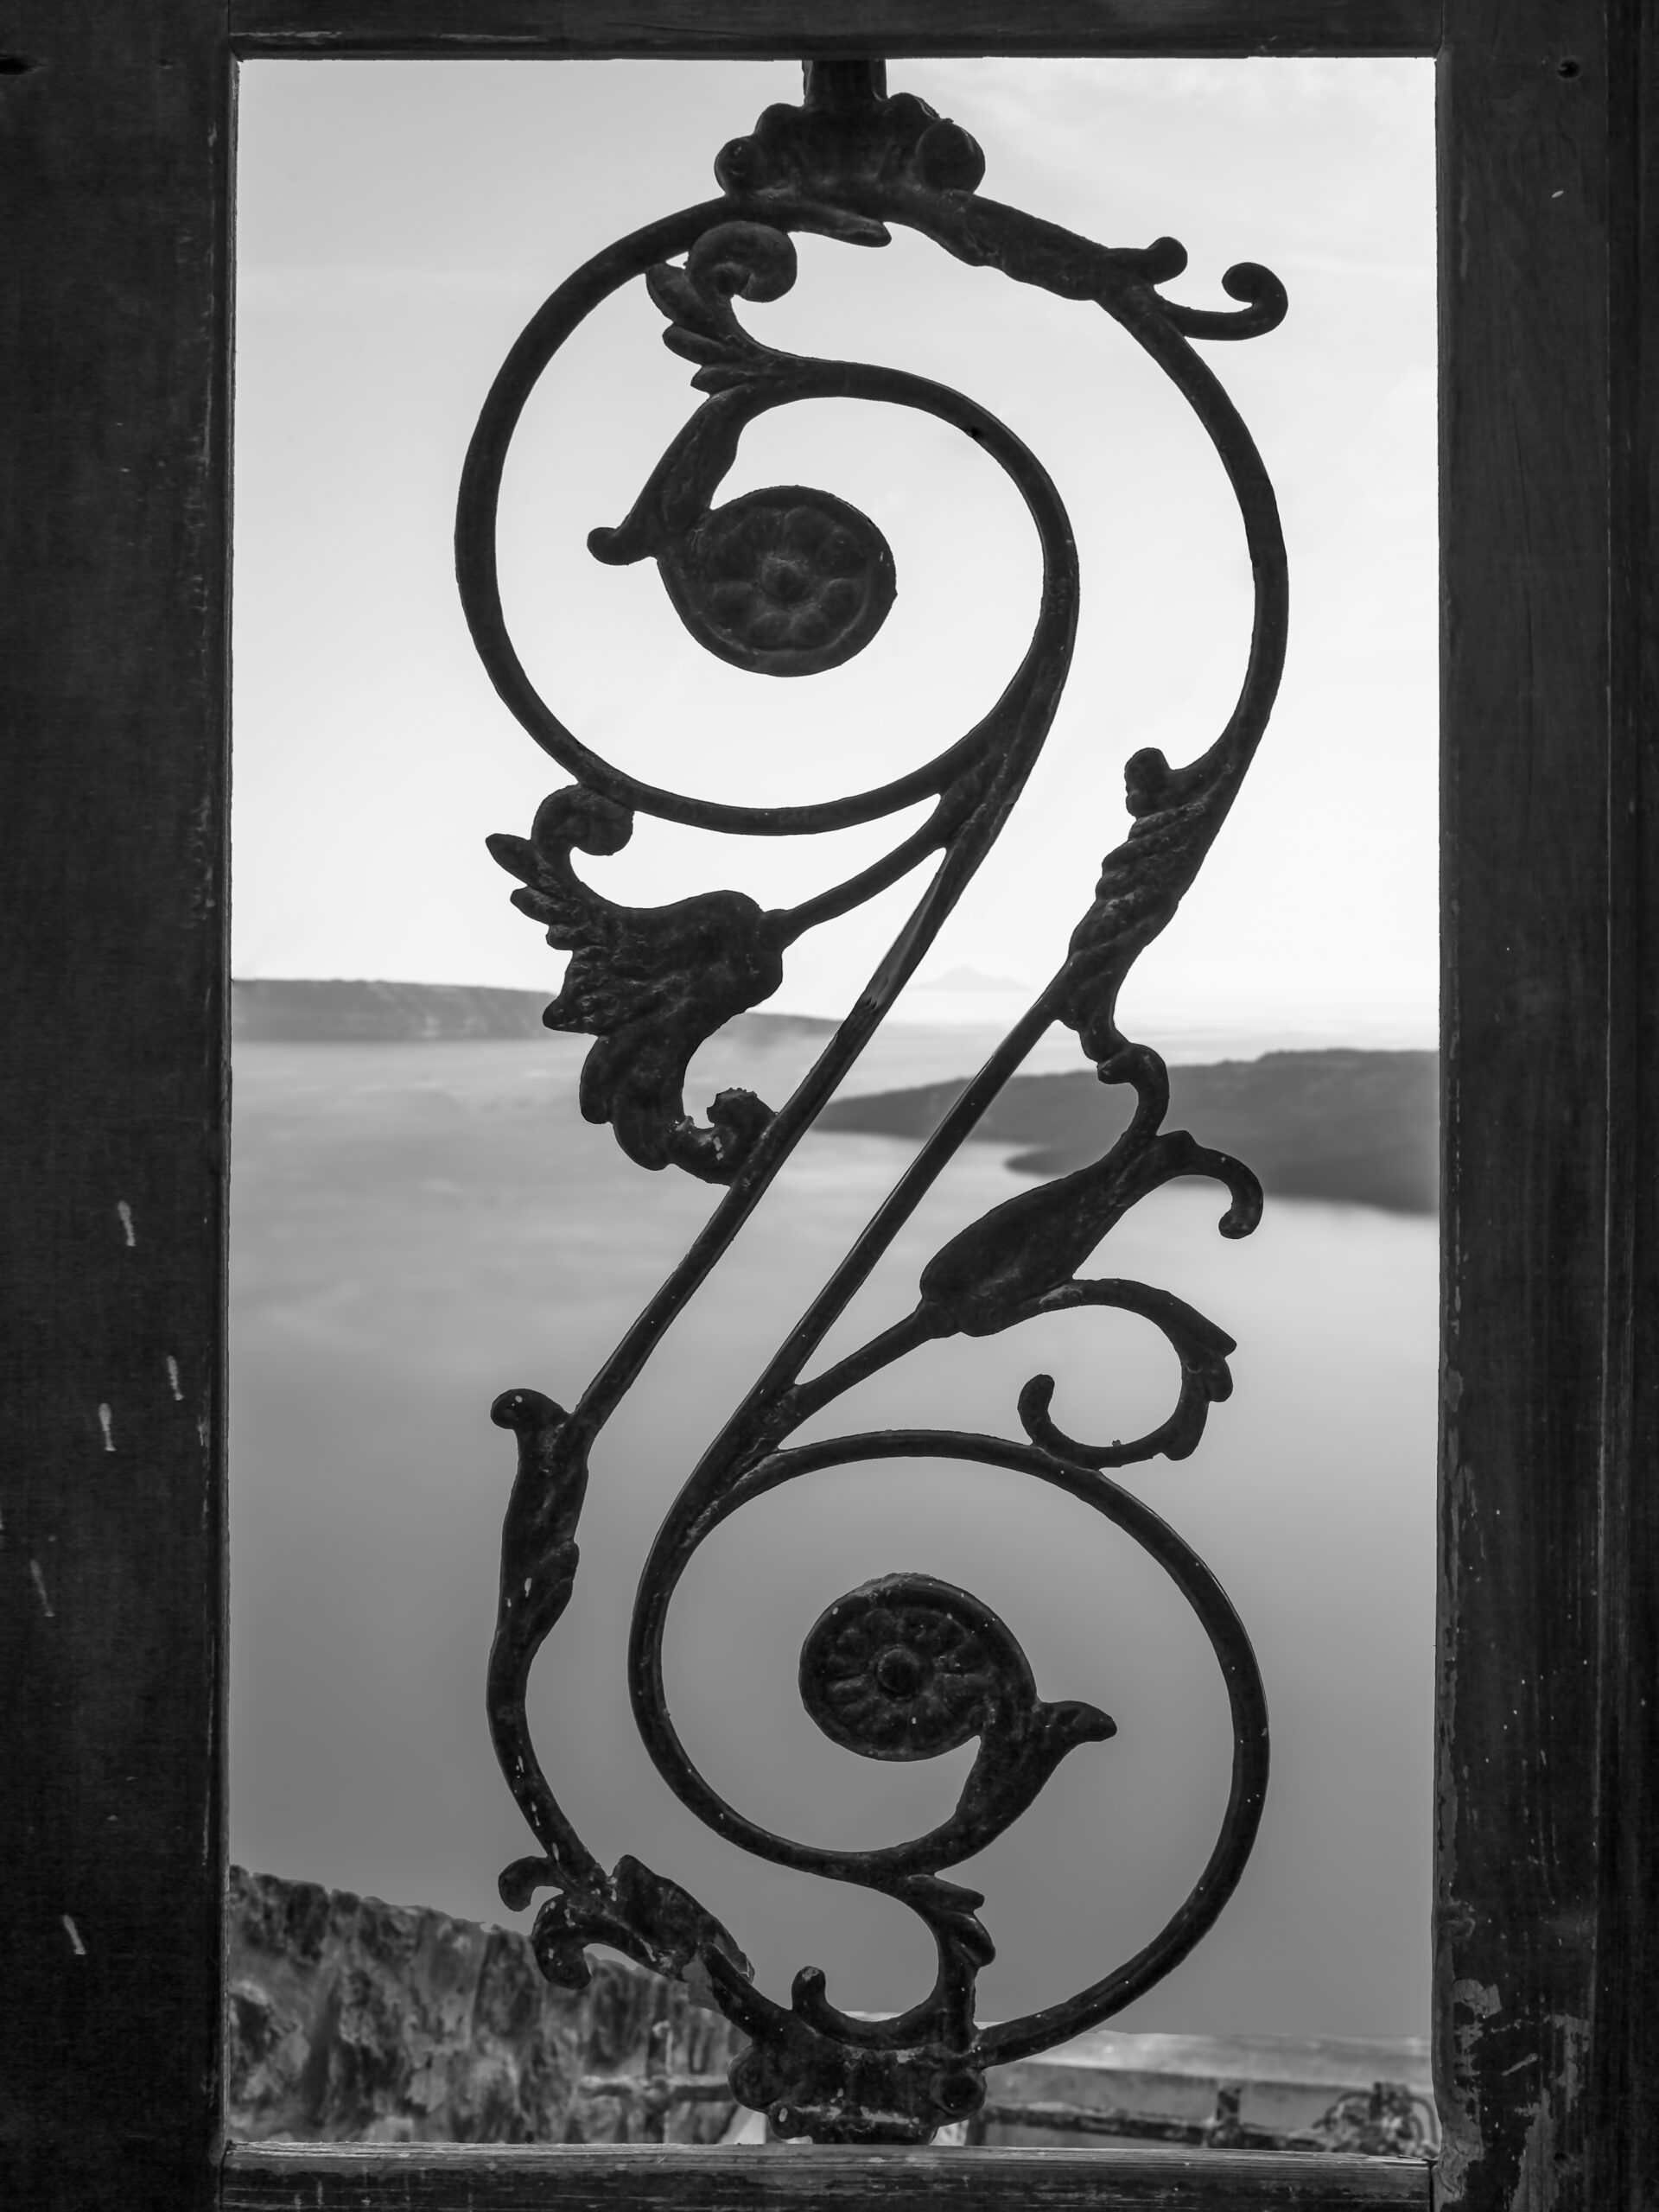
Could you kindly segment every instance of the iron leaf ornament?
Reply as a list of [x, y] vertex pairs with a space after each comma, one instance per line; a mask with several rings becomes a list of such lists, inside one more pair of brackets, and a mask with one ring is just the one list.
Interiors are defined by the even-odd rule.
[[[985, 2073], [1105, 2020], [1166, 1975], [1211, 1927], [1239, 1880], [1260, 1821], [1268, 1768], [1264, 1688], [1243, 1624], [1212, 1575], [1178, 1534], [1103, 1471], [1196, 1448], [1211, 1407], [1230, 1395], [1231, 1338], [1163, 1289], [1078, 1273], [1122, 1216], [1173, 1177], [1208, 1177], [1224, 1187], [1224, 1236], [1248, 1236], [1261, 1217], [1262, 1191], [1248, 1166], [1165, 1125], [1169, 1087], [1161, 1059], [1120, 1031], [1116, 997], [1135, 957], [1167, 925], [1225, 818], [1266, 725], [1284, 660], [1287, 577], [1274, 493], [1245, 426], [1191, 341], [1253, 338], [1283, 318], [1286, 295], [1269, 271], [1240, 264], [1222, 278], [1233, 310], [1198, 310], [1162, 296], [1186, 260], [1175, 241], [1109, 249], [979, 194], [985, 162], [972, 137], [909, 93], [887, 97], [880, 62], [810, 64], [801, 106], [775, 105], [715, 161], [720, 196], [650, 225], [595, 257], [550, 296], [513, 346], [486, 402], [464, 467], [456, 536], [459, 588], [477, 648], [505, 705], [570, 779], [545, 800], [528, 836], [490, 839], [518, 906], [570, 959], [547, 1024], [591, 1035], [580, 1104], [644, 1168], [680, 1168], [725, 1191], [683, 1258], [571, 1409], [529, 1388], [505, 1392], [492, 1413], [518, 1442], [487, 1693], [493, 1746], [538, 1847], [500, 1878], [512, 1909], [547, 1889], [531, 1933], [544, 1973], [569, 1986], [588, 1978], [585, 1946], [601, 1942], [689, 1985], [749, 2036], [732, 2086], [783, 2134], [827, 2142], [922, 2142], [983, 2101]], [[607, 1872], [581, 1840], [539, 1764], [525, 1717], [529, 1671], [571, 1597], [591, 1447], [676, 1315], [699, 1288], [914, 971], [1015, 804], [1052, 722], [1071, 657], [1079, 597], [1073, 533], [1047, 471], [1008, 429], [961, 393], [897, 369], [800, 356], [766, 346], [738, 311], [780, 298], [797, 281], [796, 232], [879, 248], [899, 224], [968, 264], [1103, 309], [1170, 378], [1211, 437], [1239, 501], [1255, 582], [1253, 635], [1238, 702], [1215, 743], [1185, 767], [1147, 750], [1127, 764], [1129, 835], [1109, 855], [1057, 973], [957, 1099], [687, 1478], [648, 1554], [631, 1624], [628, 1668], [636, 1725], [667, 1786], [721, 1837], [762, 1859], [884, 1893], [916, 1911], [932, 1933], [938, 1966], [930, 1993], [897, 2018], [858, 2018], [831, 2004], [822, 1972], [804, 1968], [785, 2005], [759, 1989], [736, 1940], [682, 1887], [630, 1857]], [[691, 1762], [670, 1719], [662, 1662], [667, 1611], [690, 1559], [728, 1516], [771, 1490], [852, 1463], [921, 1456], [989, 1465], [1050, 1484], [1102, 1516], [1169, 1576], [1209, 1636], [1230, 1699], [1233, 1738], [1230, 1798], [1209, 1859], [1188, 1898], [1141, 1951], [1059, 2004], [988, 2028], [975, 2020], [975, 1977], [994, 1955], [976, 1891], [947, 1878], [1025, 1811], [1063, 1758], [1106, 1744], [1116, 1723], [1089, 1703], [1043, 1700], [1013, 1632], [973, 1595], [921, 1573], [888, 1574], [836, 1600], [804, 1638], [799, 1681], [804, 1708], [831, 1741], [874, 1760], [924, 1759], [978, 1738], [955, 1812], [925, 1835], [874, 1851], [830, 1850], [770, 1833], [723, 1799]], [[891, 550], [872, 521], [831, 493], [791, 484], [720, 499], [747, 426], [779, 406], [829, 396], [906, 406], [961, 429], [1006, 471], [1034, 521], [1044, 571], [1027, 652], [986, 716], [930, 760], [880, 786], [817, 803], [764, 808], [649, 786], [587, 747], [531, 685], [508, 634], [498, 588], [494, 526], [503, 467], [526, 398], [568, 339], [602, 301], [641, 280], [703, 399], [646, 478], [629, 513], [588, 538], [602, 563], [655, 562], [673, 612], [709, 652], [753, 673], [800, 678], [850, 659], [880, 631], [898, 584]], [[1052, 1419], [1053, 1380], [1034, 1376], [1018, 1396], [1019, 1439], [927, 1427], [792, 1442], [808, 1418], [920, 1344], [1088, 1306], [1131, 1311], [1161, 1330], [1180, 1363], [1178, 1403], [1147, 1435], [1102, 1446], [1073, 1440]], [[950, 1240], [923, 1268], [913, 1312], [809, 1382], [806, 1364], [938, 1173], [1036, 1041], [1056, 1022], [1073, 1030], [1103, 1082], [1135, 1090], [1133, 1122], [1100, 1161], [1009, 1199]], [[815, 1065], [781, 1107], [728, 1090], [698, 1125], [683, 1098], [689, 1060], [715, 1030], [776, 991], [789, 944], [915, 872], [926, 876], [909, 919]], [[795, 907], [771, 910], [728, 888], [655, 908], [621, 905], [599, 887], [639, 814], [728, 834], [796, 836], [886, 819], [925, 802], [925, 817], [874, 863]]]

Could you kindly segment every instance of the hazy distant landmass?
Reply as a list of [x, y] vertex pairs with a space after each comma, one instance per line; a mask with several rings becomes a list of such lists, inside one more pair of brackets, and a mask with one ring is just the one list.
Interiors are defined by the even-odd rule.
[[[1205, 1144], [1235, 1154], [1249, 1163], [1268, 1192], [1303, 1198], [1362, 1203], [1396, 1211], [1433, 1212], [1438, 1205], [1438, 1056], [1430, 1051], [1332, 1050], [1268, 1052], [1256, 1059], [1172, 1067], [1169, 1128], [1187, 1128]], [[972, 1133], [976, 1138], [1024, 1147], [1007, 1164], [1015, 1170], [1046, 1178], [1096, 1160], [1128, 1123], [1135, 1098], [1128, 1086], [1103, 1086], [1090, 1073], [1014, 1077]], [[818, 1118], [818, 1128], [922, 1139], [934, 1128], [962, 1086], [945, 1083], [834, 1101]]]
[[[1433, 1212], [1438, 1205], [1437, 1056], [1429, 1051], [1272, 1051], [1257, 1058], [1172, 1067], [1169, 1127], [1188, 1127], [1201, 1142], [1236, 1154], [1250, 1164], [1268, 1192], [1304, 1198], [1361, 1203], [1402, 1212]], [[255, 979], [233, 983], [233, 1033], [241, 1041], [380, 1043], [541, 1037], [547, 991], [347, 979]], [[1015, 1171], [1048, 1178], [1097, 1160], [1128, 1122], [1134, 1094], [1082, 1073], [1015, 1077], [980, 1121], [974, 1137], [1020, 1147], [1007, 1164]], [[962, 1088], [957, 1079], [837, 1099], [819, 1116], [819, 1129], [923, 1140]], [[788, 1032], [826, 1036], [836, 1024], [816, 1016], [752, 1013], [727, 1026], [726, 1039], [774, 1041]]]
[[[545, 1036], [542, 1017], [551, 991], [467, 985], [436, 985], [359, 979], [242, 979], [232, 982], [233, 1036], [243, 1040], [267, 1042], [412, 1042]], [[785, 1028], [826, 1035], [837, 1026], [830, 1020], [791, 1014], [750, 1014], [728, 1026], [728, 1031], [741, 1037], [743, 1023], [760, 1021], [770, 1036]]]

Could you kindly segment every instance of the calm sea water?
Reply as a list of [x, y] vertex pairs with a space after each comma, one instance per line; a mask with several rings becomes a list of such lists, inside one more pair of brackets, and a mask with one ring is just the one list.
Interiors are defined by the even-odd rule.
[[[492, 1044], [244, 1046], [237, 1052], [232, 1279], [232, 1851], [242, 1864], [479, 1918], [502, 1919], [493, 1875], [531, 1845], [489, 1754], [480, 1701], [512, 1441], [486, 1419], [499, 1389], [530, 1383], [569, 1403], [672, 1263], [716, 1195], [682, 1177], [638, 1172], [573, 1106], [582, 1044], [553, 1037]], [[1216, 1236], [1220, 1193], [1190, 1184], [1157, 1194], [1118, 1228], [1094, 1268], [1170, 1287], [1236, 1336], [1235, 1389], [1193, 1459], [1130, 1469], [1126, 1478], [1210, 1561], [1249, 1624], [1268, 1685], [1275, 1745], [1268, 1813], [1245, 1885], [1208, 1942], [1121, 2024], [1196, 2033], [1416, 2035], [1427, 2020], [1436, 1255], [1432, 1222], [1281, 1200], [1243, 1246]], [[1096, 1516], [1027, 1479], [965, 1465], [893, 1465], [826, 1473], [747, 1508], [703, 1550], [677, 1598], [668, 1654], [674, 1718], [710, 1779], [751, 1815], [810, 1840], [870, 1845], [913, 1834], [949, 1810], [972, 1749], [915, 1768], [878, 1767], [830, 1745], [801, 1711], [793, 1680], [801, 1637], [827, 1602], [874, 1573], [916, 1567], [962, 1583], [995, 1606], [1027, 1648], [1044, 1696], [1087, 1698], [1115, 1714], [1118, 1737], [1071, 1755], [1033, 1811], [972, 1867], [1001, 1955], [982, 1981], [982, 2012], [1003, 2016], [1058, 1999], [1138, 1948], [1181, 1897], [1206, 1857], [1226, 1795], [1228, 1738], [1221, 1684], [1199, 1630], [1153, 1566]], [[635, 1738], [622, 1676], [628, 1607], [649, 1538], [696, 1454], [911, 1155], [897, 1141], [812, 1136], [704, 1292], [674, 1328], [595, 1455], [575, 1599], [537, 1664], [531, 1708], [543, 1759], [589, 1844], [609, 1863], [627, 1850], [689, 1886], [732, 1927], [777, 1993], [803, 1963], [825, 1967], [836, 2002], [875, 2010], [911, 2003], [931, 1978], [931, 1947], [912, 1916], [879, 1898], [753, 1862], [721, 1846], [669, 1796]], [[1093, 1312], [1027, 1325], [992, 1339], [929, 1347], [842, 1404], [837, 1427], [918, 1423], [1017, 1431], [1014, 1401], [1032, 1372], [1057, 1376], [1056, 1418], [1075, 1435], [1114, 1437], [1154, 1425], [1173, 1399], [1175, 1364], [1160, 1337], [1133, 1318]], [[923, 1262], [954, 1230], [1019, 1188], [999, 1147], [969, 1146], [830, 1341], [830, 1356], [909, 1309]], [[940, 1029], [883, 1042], [860, 1087], [930, 1080], [971, 1068], [979, 1039]], [[702, 1073], [781, 1097], [810, 1049], [799, 1038]]]

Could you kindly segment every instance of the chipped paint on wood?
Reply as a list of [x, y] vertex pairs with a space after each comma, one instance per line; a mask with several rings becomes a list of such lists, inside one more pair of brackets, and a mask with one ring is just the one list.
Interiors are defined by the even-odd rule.
[[1586, 2083], [1588, 2021], [1571, 2016], [1555, 2015], [1548, 2024], [1554, 2031], [1553, 2046], [1542, 2053], [1529, 2053], [1511, 2071], [1526, 2065], [1539, 2087], [1529, 2103], [1529, 2114], [1511, 2212], [1580, 2201], [1585, 2164], [1581, 2145], [1583, 2128], [1578, 2115]]
[[1443, 2133], [1436, 2188], [1436, 2206], [1459, 2203], [1464, 2201], [1468, 2171], [1483, 2157], [1482, 2094], [1484, 2070], [1479, 2063], [1479, 2047], [1486, 2021], [1503, 2012], [1497, 1988], [1465, 1980], [1451, 1983], [1440, 2018], [1450, 2026], [1438, 2039], [1436, 2084]]

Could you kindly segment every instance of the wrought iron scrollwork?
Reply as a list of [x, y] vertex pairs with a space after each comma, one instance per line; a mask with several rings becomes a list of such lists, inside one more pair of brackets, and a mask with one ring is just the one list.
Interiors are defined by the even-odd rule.
[[[492, 1415], [518, 1440], [487, 1697], [496, 1753], [540, 1848], [501, 1876], [503, 1899], [520, 1910], [545, 1888], [532, 1939], [549, 1977], [580, 1986], [594, 1942], [684, 1980], [750, 2037], [733, 2086], [783, 2133], [826, 2140], [922, 2141], [983, 2101], [983, 2072], [1107, 2018], [1166, 1974], [1211, 1926], [1239, 1879], [1260, 1820], [1268, 1764], [1265, 1695], [1244, 1627], [1211, 1573], [1168, 1524], [1103, 1471], [1196, 1448], [1211, 1405], [1230, 1395], [1231, 1338], [1166, 1290], [1078, 1272], [1122, 1215], [1172, 1178], [1208, 1177], [1225, 1186], [1224, 1236], [1247, 1236], [1260, 1219], [1262, 1190], [1245, 1165], [1165, 1126], [1169, 1086], [1159, 1056], [1121, 1033], [1116, 1001], [1134, 960], [1170, 921], [1230, 809], [1266, 724], [1283, 664], [1287, 582], [1274, 494], [1247, 429], [1190, 340], [1255, 337], [1282, 318], [1286, 296], [1269, 271], [1242, 264], [1222, 279], [1235, 313], [1172, 303], [1159, 289], [1185, 265], [1178, 244], [1110, 250], [979, 194], [984, 160], [969, 135], [909, 94], [887, 97], [880, 63], [812, 64], [802, 106], [774, 106], [717, 158], [721, 197], [654, 223], [596, 257], [552, 294], [512, 350], [486, 401], [466, 462], [456, 536], [460, 590], [479, 652], [507, 707], [574, 780], [545, 800], [528, 836], [490, 839], [520, 906], [571, 959], [547, 1023], [592, 1035], [580, 1104], [643, 1167], [676, 1166], [726, 1189], [690, 1249], [570, 1410], [528, 1388], [499, 1397]], [[719, 1834], [759, 1857], [880, 1891], [913, 1909], [932, 1932], [939, 1965], [931, 1993], [898, 2018], [870, 2021], [836, 2008], [817, 1969], [798, 1974], [787, 2007], [759, 1991], [735, 1939], [678, 1885], [628, 1857], [608, 1873], [582, 1842], [539, 1765], [524, 1713], [531, 1665], [570, 1599], [591, 1446], [670, 1324], [703, 1281], [916, 968], [1015, 803], [1051, 724], [1071, 655], [1079, 597], [1066, 512], [1046, 470], [1011, 430], [963, 395], [900, 371], [781, 353], [751, 335], [736, 306], [776, 300], [796, 282], [795, 232], [880, 246], [899, 223], [965, 262], [1100, 308], [1166, 372], [1208, 432], [1237, 495], [1255, 577], [1254, 632], [1238, 702], [1214, 744], [1182, 768], [1147, 750], [1127, 764], [1129, 835], [1111, 852], [1058, 970], [955, 1103], [689, 1477], [648, 1554], [632, 1622], [628, 1669], [637, 1726], [667, 1785]], [[975, 1977], [994, 1954], [976, 1891], [945, 1878], [1022, 1814], [1064, 1757], [1113, 1735], [1113, 1720], [1088, 1703], [1044, 1701], [1013, 1633], [976, 1598], [924, 1574], [888, 1575], [836, 1600], [805, 1637], [800, 1686], [807, 1713], [833, 1741], [873, 1759], [924, 1759], [977, 1737], [979, 1749], [951, 1816], [926, 1834], [877, 1851], [831, 1851], [769, 1833], [725, 1801], [696, 1768], [671, 1723], [662, 1670], [665, 1618], [692, 1554], [732, 1513], [779, 1486], [861, 1461], [923, 1457], [987, 1464], [1051, 1484], [1101, 1516], [1170, 1577], [1211, 1640], [1231, 1705], [1232, 1790], [1210, 1859], [1185, 1903], [1140, 1953], [1057, 2005], [986, 2029], [974, 2019]], [[493, 519], [503, 466], [524, 401], [564, 342], [599, 303], [640, 277], [703, 397], [620, 523], [589, 537], [601, 562], [655, 561], [675, 613], [708, 650], [745, 671], [796, 677], [844, 662], [876, 634], [897, 588], [892, 552], [872, 521], [830, 492], [786, 485], [717, 500], [746, 428], [769, 410], [822, 396], [875, 400], [921, 410], [962, 429], [1008, 474], [1034, 521], [1044, 566], [1030, 647], [990, 712], [931, 760], [877, 788], [805, 805], [731, 804], [646, 785], [588, 748], [533, 688], [508, 635], [496, 580]], [[1131, 1442], [1080, 1443], [1052, 1418], [1052, 1378], [1033, 1376], [1018, 1398], [1022, 1439], [925, 1427], [791, 1442], [807, 1419], [930, 1338], [983, 1335], [1076, 1306], [1116, 1306], [1151, 1321], [1177, 1353], [1181, 1385], [1168, 1417]], [[912, 1313], [810, 1380], [809, 1361], [932, 1181], [1036, 1041], [1055, 1022], [1072, 1028], [1103, 1082], [1134, 1088], [1134, 1120], [1099, 1162], [1009, 1199], [949, 1242], [923, 1269]], [[699, 1126], [683, 1101], [687, 1064], [707, 1036], [776, 990], [789, 944], [933, 861], [908, 921], [813, 1068], [781, 1107], [728, 1090]], [[608, 900], [576, 866], [620, 851], [639, 813], [727, 833], [798, 836], [883, 819], [925, 800], [930, 810], [884, 857], [797, 907], [768, 911], [732, 889], [645, 909]]]

